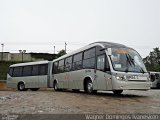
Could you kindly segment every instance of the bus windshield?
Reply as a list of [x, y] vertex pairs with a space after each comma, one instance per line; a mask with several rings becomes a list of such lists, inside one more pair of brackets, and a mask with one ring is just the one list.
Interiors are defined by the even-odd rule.
[[147, 72], [147, 71], [143, 63], [142, 59], [138, 53], [134, 50], [129, 48], [112, 48], [112, 50], [111, 59], [114, 70], [124, 72], [132, 72], [143, 73]]

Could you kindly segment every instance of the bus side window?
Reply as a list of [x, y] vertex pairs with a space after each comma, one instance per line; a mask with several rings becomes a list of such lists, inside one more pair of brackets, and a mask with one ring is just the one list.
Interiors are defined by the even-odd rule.
[[82, 69], [82, 53], [79, 53], [73, 56], [73, 70], [77, 70]]
[[52, 73], [56, 74], [57, 73], [58, 63], [59, 62], [55, 62], [54, 64], [53, 62], [53, 69]]
[[32, 70], [31, 72], [32, 76], [37, 76], [38, 74], [38, 68], [39, 70], [38, 65], [33, 65]]
[[47, 72], [48, 68], [47, 64], [41, 64], [40, 66], [40, 70], [39, 74], [42, 75], [47, 75]]
[[105, 67], [105, 55], [99, 55], [101, 56], [97, 56], [97, 69], [103, 71], [104, 71]]
[[105, 50], [101, 50], [104, 49], [100, 46], [96, 46], [96, 53], [97, 57], [99, 55], [105, 54]]
[[[107, 58], [105, 54], [97, 56], [97, 69], [102, 71], [106, 71], [104, 72], [109, 71], [110, 71], [109, 63]], [[105, 61], [106, 61], [106, 62], [105, 63]]]
[[25, 66], [23, 67], [23, 71], [22, 75], [25, 76], [30, 76], [31, 74], [31, 72], [32, 66]]
[[65, 72], [68, 72], [72, 70], [72, 56], [65, 59]]
[[15, 67], [13, 73], [13, 77], [18, 77], [22, 76], [22, 67]]
[[64, 59], [62, 60], [60, 60], [58, 66], [58, 73], [63, 73], [64, 71]]
[[91, 48], [93, 49], [90, 49], [84, 52], [83, 66], [83, 68], [87, 68], [86, 69], [90, 68], [94, 69], [95, 67], [95, 48]]
[[12, 77], [13, 73], [13, 68], [9, 68], [9, 70], [8, 74]]

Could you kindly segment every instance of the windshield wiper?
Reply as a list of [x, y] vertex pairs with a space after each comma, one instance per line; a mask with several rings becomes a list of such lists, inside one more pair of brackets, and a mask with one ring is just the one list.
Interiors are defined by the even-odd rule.
[[128, 62], [132, 67], [132, 63], [126, 53], [127, 62], [126, 63], [126, 70], [125, 71], [126, 73], [130, 71], [127, 70], [129, 69]]
[[140, 71], [144, 74], [145, 72], [141, 66], [128, 54], [126, 54], [127, 59], [129, 59], [130, 63], [134, 65], [135, 67], [135, 63], [137, 65]]

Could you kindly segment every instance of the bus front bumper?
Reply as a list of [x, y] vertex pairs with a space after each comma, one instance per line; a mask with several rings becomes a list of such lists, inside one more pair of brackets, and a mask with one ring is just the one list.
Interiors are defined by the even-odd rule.
[[151, 87], [151, 82], [140, 82], [126, 81], [115, 81], [117, 82], [113, 84], [113, 89], [116, 90], [149, 90]]

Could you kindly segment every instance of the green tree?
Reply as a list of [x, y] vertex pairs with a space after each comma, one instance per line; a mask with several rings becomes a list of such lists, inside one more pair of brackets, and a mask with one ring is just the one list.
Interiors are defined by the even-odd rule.
[[57, 55], [57, 57], [60, 57], [66, 54], [65, 50], [63, 50], [59, 51], [59, 53]]
[[154, 50], [150, 52], [148, 56], [143, 59], [144, 62], [148, 71], [158, 71], [156, 72], [160, 71], [160, 51], [158, 47], [152, 49]]

